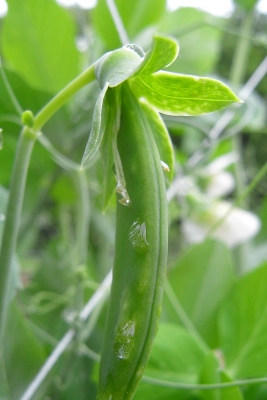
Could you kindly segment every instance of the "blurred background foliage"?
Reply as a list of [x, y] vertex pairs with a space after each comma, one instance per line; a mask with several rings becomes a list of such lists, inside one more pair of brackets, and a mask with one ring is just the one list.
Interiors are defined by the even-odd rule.
[[[267, 122], [267, 67], [256, 89], [241, 107], [232, 106], [233, 119], [215, 138], [211, 133], [224, 111], [201, 117], [164, 117], [173, 141], [176, 163], [173, 186], [168, 187], [169, 209], [169, 262], [161, 325], [145, 376], [189, 385], [187, 389], [159, 386], [143, 379], [134, 399], [241, 400], [263, 400], [267, 398], [266, 383], [211, 391], [190, 389], [190, 385], [227, 382], [264, 377], [267, 373], [266, 349], [267, 309], [267, 179], [265, 175]], [[112, 266], [114, 250], [116, 195], [103, 215], [103, 171], [99, 156], [83, 175], [72, 168], [72, 162], [79, 163], [90, 131], [93, 109], [99, 90], [96, 83], [82, 90], [43, 127], [43, 138], [35, 145], [28, 176], [17, 253], [14, 261], [9, 316], [5, 339], [5, 356], [1, 363], [0, 380], [0, 400], [19, 399], [67, 330], [73, 327], [78, 333], [35, 393], [33, 399], [95, 399], [98, 362], [104, 329], [107, 304], [101, 301], [86, 323], [80, 323], [78, 316], [83, 306], [97, 289]], [[95, 7], [87, 10], [77, 6], [65, 8], [52, 0], [24, 0], [21, 5], [15, 0], [8, 0], [8, 12], [0, 21], [0, 47], [3, 70], [0, 79], [0, 125], [2, 129], [0, 147], [0, 238], [2, 232], [10, 178], [21, 122], [8, 90], [7, 80], [22, 109], [37, 112], [64, 86], [105, 52], [120, 47], [120, 41], [105, 0], [99, 0]], [[195, 8], [181, 7], [174, 10], [167, 9], [166, 0], [116, 0], [117, 6], [131, 41], [148, 50], [154, 32], [161, 32], [175, 37], [179, 43], [181, 53], [169, 70], [180, 73], [214, 77], [225, 82], [237, 93], [265, 59], [267, 52], [267, 15], [255, 10], [256, 0], [235, 0], [234, 12], [226, 17], [218, 17]], [[242, 194], [250, 182], [253, 186], [242, 199]], [[253, 185], [258, 172], [262, 171], [261, 180]], [[232, 203], [232, 215], [224, 217]], [[210, 231], [221, 217], [220, 227]]]

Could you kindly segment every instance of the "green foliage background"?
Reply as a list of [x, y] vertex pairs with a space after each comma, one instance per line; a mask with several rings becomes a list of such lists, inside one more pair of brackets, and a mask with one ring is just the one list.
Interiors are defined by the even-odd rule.
[[[83, 188], [88, 200], [89, 231], [81, 231], [81, 188], [78, 175], [63, 167], [56, 155], [58, 151], [70, 161], [80, 163], [91, 127], [93, 108], [100, 89], [94, 84], [85, 88], [50, 120], [42, 131], [49, 142], [49, 147], [40, 141], [35, 145], [28, 176], [17, 252], [13, 265], [14, 275], [8, 322], [5, 339], [5, 354], [1, 364], [0, 399], [19, 399], [69, 327], [77, 328], [77, 336], [38, 389], [33, 399], [95, 399], [98, 358], [101, 349], [107, 305], [103, 301], [97, 306], [87, 322], [82, 325], [78, 320], [78, 314], [110, 269], [113, 261], [116, 199], [114, 195], [107, 211], [103, 216], [103, 170], [99, 156], [88, 168]], [[265, 400], [267, 395], [266, 383], [214, 390], [200, 390], [195, 384], [212, 384], [265, 377], [267, 372], [266, 350], [267, 298], [267, 203], [265, 198], [267, 181], [265, 176], [247, 197], [244, 206], [258, 215], [263, 226], [256, 237], [232, 250], [221, 242], [208, 239], [199, 244], [188, 246], [181, 232], [181, 221], [185, 218], [184, 209], [175, 197], [169, 204], [169, 219], [170, 233], [168, 278], [160, 328], [145, 375], [155, 381], [144, 379], [133, 399], [242, 400]], [[104, 0], [100, 0], [93, 10], [65, 9], [52, 0], [23, 0], [23, 4], [8, 0], [8, 15], [0, 20], [1, 59], [7, 79], [22, 109], [37, 112], [58, 91], [105, 52], [121, 46], [117, 32]], [[181, 8], [173, 12], [167, 11], [165, 1], [135, 0], [130, 2], [118, 0], [117, 6], [131, 41], [148, 50], [155, 32], [171, 35], [179, 40], [180, 55], [169, 69], [174, 72], [219, 78], [230, 85], [236, 92], [257, 68], [267, 54], [267, 17], [254, 11], [255, 1], [236, 1], [235, 13], [229, 18], [218, 18], [192, 8]], [[194, 177], [215, 158], [236, 149], [231, 132], [238, 138], [242, 177], [231, 167], [240, 185], [229, 197], [233, 202], [252, 179], [266, 162], [267, 106], [267, 79], [266, 74], [244, 106], [236, 110], [234, 119], [224, 132], [224, 136], [204, 147], [201, 161], [192, 167], [190, 162], [223, 112], [201, 117], [166, 117], [165, 121], [173, 140], [176, 159], [175, 173]], [[2, 77], [0, 81], [0, 125], [2, 129], [0, 159], [0, 216], [5, 213], [9, 184], [21, 122]], [[241, 82], [231, 83], [234, 56], [242, 38], [247, 42], [248, 56], [245, 65], [238, 59], [236, 69], [240, 68]], [[158, 380], [189, 385], [184, 388], [169, 387]], [[244, 21], [249, 15], [252, 19], [250, 30], [243, 32]], [[0, 218], [0, 236], [4, 222]]]

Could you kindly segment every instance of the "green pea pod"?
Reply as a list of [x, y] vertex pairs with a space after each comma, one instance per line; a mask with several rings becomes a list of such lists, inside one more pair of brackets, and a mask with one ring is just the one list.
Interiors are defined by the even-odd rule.
[[101, 360], [99, 386], [97, 400], [128, 400], [132, 399], [151, 352], [154, 338], [156, 334], [161, 310], [161, 304], [167, 257], [167, 203], [163, 172], [159, 155], [151, 129], [144, 112], [128, 85], [124, 83], [122, 87], [121, 121], [118, 136], [118, 148], [121, 159], [128, 191], [131, 202], [130, 208], [118, 203], [117, 208], [115, 255], [112, 286], [108, 317]]

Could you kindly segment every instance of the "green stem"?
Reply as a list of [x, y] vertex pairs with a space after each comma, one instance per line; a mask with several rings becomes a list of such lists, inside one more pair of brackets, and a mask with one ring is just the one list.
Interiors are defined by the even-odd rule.
[[94, 64], [85, 71], [68, 85], [51, 100], [37, 115], [34, 121], [34, 125], [32, 129], [25, 127], [21, 133], [12, 175], [9, 199], [6, 216], [5, 226], [3, 234], [0, 257], [0, 352], [1, 352], [7, 313], [9, 292], [11, 283], [12, 271], [12, 259], [15, 252], [17, 240], [21, 213], [24, 195], [27, 173], [31, 155], [38, 133], [43, 126], [54, 114], [62, 106], [78, 91], [83, 87], [91, 82], [95, 79]]
[[42, 129], [43, 125], [54, 115], [56, 111], [62, 107], [73, 95], [85, 86], [95, 80], [95, 76], [94, 63], [85, 71], [75, 79], [62, 90], [36, 115], [33, 129], [37, 132]]
[[221, 389], [235, 387], [240, 386], [238, 387], [257, 384], [263, 383], [267, 383], [267, 378], [258, 378], [243, 380], [238, 380], [231, 382], [211, 384], [187, 384], [159, 379], [147, 376], [143, 376], [142, 379], [145, 382], [150, 383], [156, 385], [172, 388], [182, 389], [187, 390], [208, 390]]
[[249, 56], [251, 45], [251, 41], [250, 37], [251, 37], [253, 21], [254, 14], [255, 13], [251, 12], [246, 14], [245, 18], [243, 20], [241, 25], [239, 34], [240, 34], [239, 38], [237, 41], [232, 64], [230, 75], [230, 80], [234, 86], [238, 86], [244, 81], [245, 73], [246, 73]]
[[25, 187], [28, 168], [33, 147], [37, 136], [25, 128], [22, 132], [19, 140], [17, 152], [15, 160], [11, 182], [10, 192], [2, 241], [0, 257], [0, 352], [1, 352], [3, 337], [8, 305], [8, 300], [11, 282], [12, 272], [12, 261], [15, 251], [19, 226], [24, 194]]
[[76, 233], [76, 237], [78, 253], [78, 258], [80, 264], [86, 262], [87, 254], [88, 229], [89, 221], [89, 214], [90, 210], [89, 205], [89, 194], [85, 171], [83, 170], [77, 170], [75, 173], [76, 177], [76, 181], [78, 196], [79, 202], [78, 200], [77, 214]]
[[[254, 15], [253, 11], [246, 14], [240, 28], [240, 35], [241, 35], [237, 41], [231, 70], [230, 75], [230, 79], [235, 88], [241, 85], [244, 79], [247, 68], [251, 45], [251, 41], [247, 38], [251, 36], [252, 31], [253, 19]], [[239, 159], [234, 165], [234, 172], [236, 180], [236, 194], [238, 198], [244, 191], [245, 184], [244, 173], [245, 169], [244, 168], [242, 154], [242, 145], [240, 135], [235, 135], [232, 140], [233, 146], [233, 150], [239, 155]], [[246, 259], [245, 254], [245, 249], [244, 245], [240, 245], [236, 250], [237, 260], [237, 271], [240, 272], [243, 268]], [[246, 209], [246, 203], [244, 200], [242, 206]]]
[[116, 29], [120, 40], [122, 45], [126, 45], [126, 44], [130, 43], [127, 33], [120, 15], [118, 11], [117, 7], [114, 0], [106, 0], [107, 6], [109, 10], [114, 23]]
[[0, 70], [3, 82], [6, 89], [16, 111], [18, 115], [21, 115], [23, 111], [23, 110], [18, 101], [7, 78], [3, 67], [0, 62]]

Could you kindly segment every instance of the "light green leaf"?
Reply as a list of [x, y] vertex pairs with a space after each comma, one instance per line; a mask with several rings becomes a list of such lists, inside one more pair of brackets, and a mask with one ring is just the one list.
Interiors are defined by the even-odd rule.
[[[107, 53], [103, 56], [100, 59], [96, 64], [95, 69], [95, 74], [102, 89], [107, 82], [109, 83], [109, 87], [113, 87], [117, 86], [126, 80], [131, 76], [138, 66], [142, 61], [142, 49], [138, 46], [130, 45], [119, 49], [112, 52]], [[141, 54], [138, 51], [140, 48]]]
[[107, 82], [101, 92], [96, 102], [93, 115], [92, 126], [88, 141], [82, 158], [81, 165], [82, 167], [87, 163], [94, 157], [100, 146], [105, 131], [107, 120], [107, 114], [106, 109], [107, 105], [104, 101], [105, 95], [108, 88], [108, 82]]
[[160, 156], [161, 160], [168, 165], [170, 171], [165, 174], [166, 177], [169, 182], [172, 180], [174, 171], [174, 155], [173, 148], [170, 136], [166, 127], [161, 117], [157, 111], [146, 102], [141, 102], [141, 105], [146, 115], [155, 139], [156, 143]]
[[[172, 382], [189, 383], [197, 383], [198, 375], [200, 371], [205, 355], [193, 338], [185, 329], [173, 324], [161, 324], [154, 343], [152, 354], [144, 374], [150, 377], [166, 380]], [[188, 398], [188, 392], [183, 390], [156, 386], [142, 381], [135, 395], [135, 400], [151, 399], [156, 400], [161, 400], [166, 399], [171, 400], [184, 399]]]
[[177, 42], [172, 38], [164, 36], [155, 35], [153, 39], [153, 46], [146, 55], [143, 61], [139, 67], [135, 72], [135, 75], [144, 74], [144, 75], [153, 73], [158, 71], [168, 66], [173, 63], [177, 56], [179, 51], [179, 47]]
[[[166, 11], [166, 0], [132, 0], [130, 1], [120, 0], [115, 1], [120, 16], [121, 16], [123, 23], [130, 38], [132, 41], [136, 34], [149, 26], [154, 25], [157, 21], [163, 17]], [[120, 47], [121, 43], [116, 29], [105, 0], [98, 0], [97, 6], [92, 11], [92, 21], [95, 29], [98, 34], [103, 40], [108, 49], [114, 49]]]
[[218, 347], [217, 330], [217, 315], [219, 307], [229, 291], [234, 281], [232, 260], [230, 251], [222, 243], [208, 240], [203, 243], [193, 246], [174, 266], [169, 275], [169, 282], [177, 296], [186, 313], [195, 325], [206, 342], [213, 348]]
[[9, 309], [6, 333], [4, 340], [4, 351], [6, 374], [10, 392], [10, 398], [15, 399], [19, 399], [31, 381], [37, 373], [45, 360], [46, 355], [41, 345], [35, 338], [28, 325], [27, 320], [15, 302], [13, 302]]
[[263, 266], [241, 277], [239, 281], [227, 298], [220, 313], [219, 318], [220, 345], [224, 353], [227, 367], [231, 374], [237, 378], [241, 378], [260, 377], [267, 374], [266, 352], [267, 344], [267, 338], [266, 334], [267, 328], [267, 265], [266, 262]]
[[186, 75], [181, 75], [162, 71], [151, 75], [139, 76], [130, 80], [132, 90], [139, 98], [143, 97], [160, 112], [170, 115], [184, 116], [191, 115], [200, 115], [216, 111], [230, 105], [235, 102], [241, 102], [228, 87], [219, 81], [209, 78], [204, 78]]
[[23, 6], [18, 6], [17, 0], [8, 0], [8, 13], [5, 19], [3, 31], [3, 53], [5, 62], [14, 70], [18, 73], [31, 85], [47, 92], [54, 93], [61, 89], [78, 75], [79, 53], [75, 46], [75, 31], [74, 24], [68, 12], [57, 4], [54, 0], [23, 0]]

